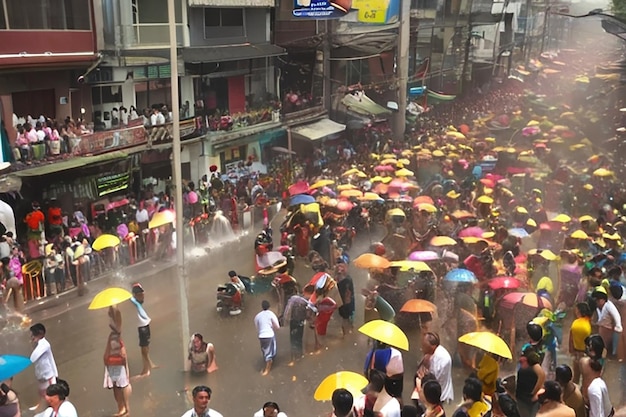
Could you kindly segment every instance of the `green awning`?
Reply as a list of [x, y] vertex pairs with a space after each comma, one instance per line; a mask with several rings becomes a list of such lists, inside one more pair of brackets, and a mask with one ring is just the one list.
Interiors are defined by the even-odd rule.
[[105, 153], [100, 155], [81, 157], [75, 157], [58, 162], [54, 162], [18, 171], [13, 174], [19, 177], [35, 177], [68, 170], [81, 167], [114, 160], [119, 159], [127, 158], [127, 153], [122, 151], [115, 151], [113, 152]]
[[363, 93], [358, 93], [354, 94], [347, 94], [340, 102], [350, 111], [373, 118], [379, 119], [380, 118], [385, 118], [392, 113], [390, 110], [378, 104], [368, 97]]

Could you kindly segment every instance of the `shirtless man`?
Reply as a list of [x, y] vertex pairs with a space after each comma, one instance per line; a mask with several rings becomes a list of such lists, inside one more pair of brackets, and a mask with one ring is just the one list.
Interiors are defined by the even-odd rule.
[[147, 314], [143, 307], [144, 299], [144, 290], [140, 283], [135, 283], [132, 287], [132, 296], [131, 301], [137, 309], [139, 344], [141, 350], [143, 365], [141, 374], [133, 378], [149, 376], [151, 369], [158, 367], [151, 361], [149, 354], [150, 336], [150, 325], [151, 319]]
[[587, 389], [595, 377], [595, 373], [591, 366], [591, 361], [602, 361], [603, 354], [605, 347], [603, 340], [598, 334], [590, 335], [586, 340], [586, 344], [587, 356], [580, 359], [580, 370], [582, 377], [582, 381], [581, 390], [586, 403], [588, 403]]
[[543, 389], [539, 391], [539, 396], [540, 407], [537, 413], [537, 417], [575, 417], [575, 411], [571, 408], [563, 403], [561, 399], [562, 393], [561, 386], [555, 381], [546, 381]]

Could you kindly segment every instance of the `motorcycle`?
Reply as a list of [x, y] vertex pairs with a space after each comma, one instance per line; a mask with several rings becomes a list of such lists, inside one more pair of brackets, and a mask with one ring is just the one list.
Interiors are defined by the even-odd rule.
[[241, 293], [234, 284], [230, 282], [217, 287], [217, 311], [223, 313], [227, 313], [232, 316], [238, 315], [242, 313], [243, 301], [243, 297]]

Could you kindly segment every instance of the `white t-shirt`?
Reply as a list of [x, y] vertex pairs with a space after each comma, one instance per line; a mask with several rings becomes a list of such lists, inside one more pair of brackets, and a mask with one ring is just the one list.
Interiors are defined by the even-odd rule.
[[30, 356], [30, 360], [34, 365], [35, 375], [38, 380], [47, 380], [53, 377], [58, 377], [58, 371], [51, 349], [51, 345], [44, 337], [38, 341], [37, 345], [34, 349]]
[[136, 221], [139, 223], [144, 223], [149, 221], [149, 216], [148, 212], [145, 208], [143, 209], [138, 209], [136, 212]]
[[153, 127], [154, 126], [158, 124], [158, 119], [157, 114], [153, 113], [150, 117], [150, 123]]
[[[264, 417], [263, 409], [258, 410], [253, 416], [254, 417]], [[277, 417], [289, 417], [283, 412], [278, 412]]]
[[165, 124], [166, 122], [165, 116], [160, 112], [158, 112], [156, 116], [157, 116], [157, 124], [160, 125]]
[[223, 417], [223, 415], [215, 410], [209, 408], [205, 414], [201, 416], [196, 413], [194, 407], [183, 414], [181, 417]]
[[65, 400], [60, 404], [57, 414], [54, 414], [54, 410], [50, 407], [49, 407], [41, 413], [35, 415], [34, 417], [78, 417], [77, 411], [71, 402]]
[[605, 381], [601, 378], [597, 376], [590, 384], [587, 391], [589, 402], [589, 417], [608, 417], [612, 409], [612, 405], [609, 396], [608, 390]]
[[272, 311], [268, 310], [264, 310], [255, 315], [254, 321], [258, 334], [258, 338], [270, 338], [275, 337], [274, 328], [279, 328], [278, 318]]
[[454, 400], [454, 396], [451, 372], [452, 364], [452, 359], [448, 351], [443, 346], [439, 345], [435, 350], [430, 360], [429, 371], [434, 374], [442, 389], [441, 401], [445, 402]]

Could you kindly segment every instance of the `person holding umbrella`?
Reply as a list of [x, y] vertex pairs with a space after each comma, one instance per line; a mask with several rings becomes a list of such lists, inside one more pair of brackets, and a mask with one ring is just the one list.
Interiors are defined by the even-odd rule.
[[121, 337], [121, 329], [122, 319], [121, 314], [116, 305], [109, 307], [108, 311], [110, 332], [107, 342], [104, 354], [105, 375], [104, 376], [104, 388], [113, 390], [114, 397], [118, 406], [118, 412], [113, 416], [123, 416], [129, 414], [130, 410], [129, 403], [131, 388], [129, 380], [129, 374], [126, 350]]

